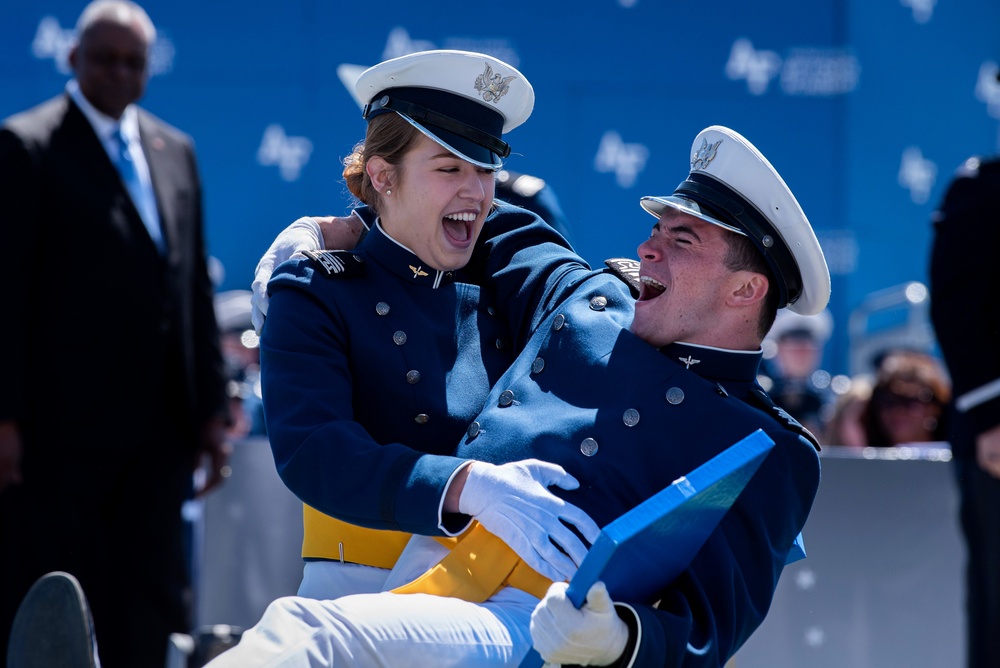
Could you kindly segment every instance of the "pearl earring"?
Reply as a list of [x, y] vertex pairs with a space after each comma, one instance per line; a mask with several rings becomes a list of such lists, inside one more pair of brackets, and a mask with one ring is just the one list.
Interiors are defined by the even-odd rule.
[[387, 189], [385, 192], [385, 193], [387, 196], [391, 196], [391, 189]]

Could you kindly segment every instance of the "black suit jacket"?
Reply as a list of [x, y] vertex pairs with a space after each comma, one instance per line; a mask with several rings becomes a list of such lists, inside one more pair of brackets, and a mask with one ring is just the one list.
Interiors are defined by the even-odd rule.
[[[937, 338], [952, 380], [954, 402], [960, 402], [965, 394], [1000, 381], [1000, 296], [997, 292], [1000, 270], [996, 255], [1000, 237], [1000, 156], [965, 163], [951, 180], [939, 209], [933, 214], [934, 236], [930, 262], [931, 317]], [[975, 458], [975, 437], [1000, 424], [1000, 398], [995, 392], [976, 402], [973, 407], [957, 412], [949, 439], [956, 457]]]
[[28, 448], [32, 441], [56, 446], [128, 447], [158, 432], [181, 436], [194, 447], [194, 431], [206, 418], [224, 411], [224, 380], [203, 237], [200, 181], [190, 137], [139, 109], [140, 136], [150, 170], [169, 252], [166, 258], [158, 254], [121, 179], [88, 120], [66, 94], [6, 120], [0, 134], [0, 283], [3, 287], [0, 334], [0, 420], [17, 420]]

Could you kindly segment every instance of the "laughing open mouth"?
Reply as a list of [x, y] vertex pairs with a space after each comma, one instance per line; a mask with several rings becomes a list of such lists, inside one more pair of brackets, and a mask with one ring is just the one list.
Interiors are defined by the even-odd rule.
[[442, 219], [445, 230], [449, 237], [460, 243], [468, 241], [472, 235], [472, 224], [476, 219], [476, 214], [469, 212], [461, 212], [463, 213], [448, 214]]
[[644, 275], [639, 277], [640, 285], [640, 293], [638, 301], [645, 301], [654, 299], [665, 292], [666, 286], [652, 278]]

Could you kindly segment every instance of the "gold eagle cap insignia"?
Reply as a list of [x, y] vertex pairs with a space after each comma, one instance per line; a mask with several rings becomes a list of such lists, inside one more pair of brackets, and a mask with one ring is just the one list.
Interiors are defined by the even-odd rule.
[[413, 272], [413, 278], [428, 276], [428, 273], [423, 270], [422, 267], [414, 267], [413, 265], [409, 265], [409, 269]]
[[709, 144], [705, 138], [703, 138], [702, 146], [693, 154], [691, 161], [691, 170], [705, 170], [716, 156], [717, 150], [721, 144], [722, 140]]
[[477, 92], [481, 93], [483, 99], [487, 102], [491, 102], [498, 104], [499, 100], [509, 91], [510, 82], [517, 77], [515, 75], [504, 77], [500, 74], [494, 74], [491, 67], [487, 62], [484, 72], [478, 76], [475, 81], [474, 86]]

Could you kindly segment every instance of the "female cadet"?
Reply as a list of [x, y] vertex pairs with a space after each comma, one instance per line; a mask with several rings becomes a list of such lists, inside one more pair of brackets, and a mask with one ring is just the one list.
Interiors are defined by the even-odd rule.
[[[324, 598], [379, 590], [411, 533], [453, 537], [469, 527], [470, 516], [501, 538], [538, 572], [553, 579], [566, 579], [582, 558], [586, 547], [558, 518], [566, 519], [591, 541], [599, 531], [589, 517], [547, 491], [550, 484], [569, 489], [578, 484], [559, 467], [535, 462], [493, 466], [450, 456], [490, 390], [518, 352], [509, 346], [508, 326], [493, 317], [470, 260], [490, 250], [479, 238], [485, 224], [490, 244], [566, 243], [539, 219], [520, 210], [494, 206], [494, 173], [510, 150], [500, 136], [525, 121], [533, 106], [533, 88], [516, 69], [490, 56], [460, 51], [429, 51], [386, 61], [362, 73], [355, 87], [368, 123], [366, 138], [345, 161], [344, 175], [352, 192], [376, 218], [355, 251], [318, 251], [280, 266], [268, 285], [270, 300], [261, 342], [262, 376], [266, 421], [278, 471], [286, 485], [305, 502], [305, 575], [300, 595]], [[552, 546], [545, 536], [553, 536], [571, 558]], [[510, 521], [507, 517], [528, 515], [534, 522]], [[532, 525], [538, 528], [533, 536], [523, 530]], [[424, 540], [420, 549], [438, 548]], [[459, 511], [462, 484], [467, 491]]]

